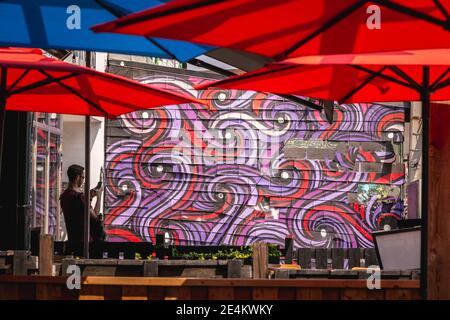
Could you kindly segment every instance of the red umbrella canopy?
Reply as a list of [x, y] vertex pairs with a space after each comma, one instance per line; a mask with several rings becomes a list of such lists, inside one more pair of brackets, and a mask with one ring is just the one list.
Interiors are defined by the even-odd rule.
[[237, 89], [270, 92], [277, 94], [284, 94], [299, 95], [342, 102], [365, 102], [420, 101], [423, 87], [423, 64], [428, 65], [429, 75], [429, 91], [431, 100], [438, 101], [450, 99], [450, 49], [446, 50], [428, 50], [408, 51], [373, 54], [347, 55], [313, 56], [302, 57], [288, 60], [284, 63], [271, 64], [261, 69], [238, 76], [234, 76], [222, 81], [206, 84], [196, 88], [200, 90], [209, 87], [214, 88]]
[[1, 100], [6, 98], [4, 110], [58, 113], [69, 114], [113, 117], [137, 110], [166, 105], [186, 103], [198, 103], [199, 101], [191, 97], [166, 91], [146, 85], [121, 77], [70, 64], [44, 56], [40, 49], [0, 48], [0, 108]]
[[341, 0], [337, 1], [323, 0], [234, 0], [230, 1], [218, 0], [178, 0], [104, 24], [96, 26], [93, 30], [99, 32], [110, 32], [175, 39], [243, 50], [279, 60], [305, 55], [345, 54], [390, 51], [446, 48], [450, 47], [450, 0], [380, 0], [376, 1], [358, 0]]

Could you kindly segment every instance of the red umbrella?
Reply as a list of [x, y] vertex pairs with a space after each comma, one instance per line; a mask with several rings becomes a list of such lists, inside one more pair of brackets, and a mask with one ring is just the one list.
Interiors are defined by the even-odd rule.
[[234, 77], [198, 88], [201, 89], [210, 86], [231, 89], [255, 90], [286, 94], [298, 94], [343, 102], [398, 101], [422, 101], [423, 135], [422, 176], [422, 221], [423, 229], [421, 240], [421, 282], [422, 294], [426, 298], [427, 278], [428, 196], [428, 186], [430, 182], [428, 176], [429, 116], [430, 101], [450, 100], [450, 49], [440, 50], [409, 51], [375, 54], [353, 55], [317, 56], [302, 57], [289, 60], [286, 64], [273, 64], [257, 71]]
[[118, 76], [67, 63], [44, 56], [39, 49], [0, 48], [0, 110], [8, 110], [73, 114], [79, 115], [102, 116], [112, 118], [125, 113], [157, 106], [185, 103], [195, 103], [199, 101], [191, 97], [149, 86]]
[[210, 87], [259, 91], [283, 94], [301, 95], [315, 98], [342, 102], [401, 101], [420, 101], [422, 97], [423, 65], [429, 65], [429, 95], [431, 100], [437, 101], [450, 99], [450, 49], [444, 50], [430, 50], [408, 51], [373, 54], [316, 56], [302, 57], [286, 60], [286, 63], [274, 63], [258, 70], [200, 86], [196, 89], [203, 89]]
[[[103, 116], [111, 118], [129, 112], [159, 106], [184, 103], [196, 103], [200, 101], [190, 97], [166, 91], [146, 85], [121, 77], [96, 71], [91, 69], [67, 63], [47, 57], [38, 49], [0, 48], [0, 170], [2, 157], [3, 143], [4, 116], [5, 110], [60, 113], [93, 116]], [[86, 203], [89, 203], [89, 117], [87, 117], [86, 126], [86, 174], [85, 191]], [[89, 206], [86, 206], [85, 219], [85, 256], [89, 257]]]
[[342, 54], [444, 48], [450, 46], [450, 2], [438, 0], [342, 0], [338, 1], [318, 0], [314, 1], [300, 0], [231, 0], [178, 0], [104, 24], [96, 26], [93, 30], [99, 32], [110, 32], [175, 39], [243, 50], [279, 60], [305, 55]]

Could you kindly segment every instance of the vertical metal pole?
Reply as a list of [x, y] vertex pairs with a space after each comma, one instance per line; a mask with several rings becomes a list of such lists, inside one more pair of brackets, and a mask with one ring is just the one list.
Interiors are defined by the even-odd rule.
[[0, 180], [2, 176], [1, 174], [2, 170], [3, 143], [4, 137], [4, 132], [6, 112], [5, 110], [6, 106], [6, 101], [7, 97], [6, 96], [7, 92], [6, 91], [7, 71], [6, 67], [1, 67], [0, 80]]
[[423, 299], [427, 299], [428, 281], [427, 275], [428, 271], [428, 219], [429, 185], [429, 130], [430, 96], [430, 82], [429, 67], [424, 65], [423, 70], [423, 79], [421, 96], [422, 104], [422, 131], [423, 140], [422, 147], [422, 180], [421, 191], [422, 195], [421, 210], [422, 227], [421, 238], [421, 275], [420, 279], [421, 295]]
[[44, 172], [45, 176], [44, 177], [44, 216], [43, 233], [41, 233], [45, 235], [49, 234], [49, 202], [50, 196], [49, 198], [50, 180], [50, 133], [48, 130], [46, 134], [45, 158], [44, 166], [45, 166]]
[[[60, 136], [55, 134], [56, 154], [55, 156], [56, 160], [56, 183], [55, 190], [56, 188], [55, 197], [55, 202], [58, 203], [58, 199], [60, 194], [61, 194], [61, 162], [60, 158], [61, 150]], [[59, 241], [61, 240], [61, 209], [59, 205], [57, 205], [56, 208], [56, 240]]]
[[[36, 192], [37, 194], [36, 188], [37, 182], [36, 184], [37, 172], [37, 127], [34, 126], [32, 130], [33, 130], [33, 137], [32, 158], [32, 175], [31, 179], [32, 179], [31, 183], [32, 193], [32, 217], [33, 215], [32, 224], [32, 228], [35, 228], [37, 223], [36, 210]], [[34, 113], [33, 115], [33, 124], [34, 122]]]
[[[85, 258], [89, 259], [89, 250], [90, 228], [90, 197], [89, 193], [90, 189], [90, 116], [86, 116], [85, 119], [85, 181], [84, 188], [85, 198], [85, 202], [84, 237], [84, 248], [83, 252]], [[85, 55], [86, 63], [86, 67], [91, 67], [91, 55], [89, 51], [86, 51], [86, 57]]]
[[84, 229], [85, 227], [84, 234], [84, 249], [83, 254], [88, 260], [89, 256], [90, 221], [90, 197], [89, 193], [90, 189], [90, 117], [86, 115], [85, 120], [85, 182], [84, 186], [85, 200], [85, 210]]

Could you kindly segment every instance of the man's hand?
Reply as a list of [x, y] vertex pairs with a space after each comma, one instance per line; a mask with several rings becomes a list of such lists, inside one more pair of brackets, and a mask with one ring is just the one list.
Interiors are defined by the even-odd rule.
[[91, 189], [90, 192], [90, 199], [92, 200], [93, 198], [97, 196], [97, 190], [93, 189]]

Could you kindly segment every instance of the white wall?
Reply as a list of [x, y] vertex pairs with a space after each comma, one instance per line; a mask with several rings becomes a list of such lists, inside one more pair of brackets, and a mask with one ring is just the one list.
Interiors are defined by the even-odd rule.
[[[63, 115], [63, 175], [62, 182], [68, 182], [67, 169], [71, 164], [78, 164], [84, 167], [85, 161], [85, 150], [84, 143], [85, 139], [84, 135], [85, 131], [85, 116]], [[95, 187], [99, 179], [100, 173], [100, 169], [104, 163], [104, 147], [105, 123], [103, 117], [91, 117], [90, 157], [91, 163], [90, 188]], [[95, 60], [95, 69], [101, 72], [106, 71], [107, 61], [107, 53], [96, 52], [94, 56]]]
[[[80, 116], [63, 116], [63, 182], [68, 182], [67, 169], [71, 164], [78, 164], [84, 166], [85, 160], [85, 148], [84, 143], [85, 139], [84, 135], [85, 131], [85, 126], [84, 117]], [[90, 187], [93, 188], [97, 183], [99, 178], [101, 165], [102, 167], [104, 163], [104, 121], [99, 121], [97, 117], [93, 117], [91, 120], [90, 156], [91, 162]]]

